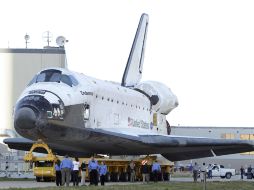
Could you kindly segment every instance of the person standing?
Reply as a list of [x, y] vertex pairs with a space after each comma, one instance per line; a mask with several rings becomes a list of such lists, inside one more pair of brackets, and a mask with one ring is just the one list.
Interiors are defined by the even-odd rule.
[[206, 176], [206, 167], [204, 162], [203, 165], [201, 167], [201, 172], [200, 179], [201, 177], [201, 182], [205, 182]]
[[78, 158], [76, 156], [75, 159], [73, 162], [73, 186], [78, 186], [79, 180], [78, 178], [79, 174], [79, 167], [80, 163]]
[[100, 166], [99, 167], [99, 172], [100, 178], [101, 186], [104, 186], [105, 182], [106, 175], [107, 171], [107, 166], [105, 165], [103, 161], [102, 161]]
[[195, 162], [194, 166], [193, 167], [193, 176], [194, 182], [197, 182], [198, 175], [199, 167], [197, 163]]
[[158, 160], [155, 160], [152, 166], [152, 170], [154, 182], [157, 182], [158, 181], [158, 177], [159, 173], [161, 170], [160, 164], [156, 161]]
[[250, 164], [249, 167], [247, 169], [247, 179], [252, 179], [252, 168]]
[[129, 165], [130, 171], [130, 182], [134, 182], [135, 180], [135, 164], [133, 160], [132, 159]]
[[149, 180], [149, 167], [147, 163], [146, 162], [143, 166], [142, 164], [141, 170], [143, 181], [143, 183], [147, 182], [148, 184]]
[[245, 173], [244, 168], [242, 165], [240, 169], [241, 178], [243, 181], [244, 171]]
[[62, 161], [60, 165], [62, 178], [62, 186], [64, 186], [66, 182], [66, 186], [69, 186], [71, 176], [71, 172], [73, 168], [73, 164], [71, 160], [67, 157], [69, 156], [67, 154], [64, 159]]
[[92, 155], [91, 159], [88, 164], [88, 168], [90, 177], [90, 185], [93, 185], [93, 183], [96, 187], [98, 184], [98, 163], [94, 158]]
[[60, 160], [56, 160], [58, 161], [55, 163], [56, 179], [56, 184], [57, 186], [61, 186], [62, 182], [61, 175], [61, 171], [60, 164], [61, 164]]
[[81, 165], [81, 185], [84, 186], [85, 186], [86, 171], [86, 164], [84, 160]]
[[209, 164], [208, 169], [208, 179], [212, 179], [212, 166], [213, 165]]

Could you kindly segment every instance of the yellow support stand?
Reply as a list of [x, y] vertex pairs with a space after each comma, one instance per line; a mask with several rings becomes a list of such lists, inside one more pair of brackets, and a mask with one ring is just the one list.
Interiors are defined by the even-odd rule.
[[[33, 144], [30, 150], [24, 157], [24, 161], [29, 162], [39, 161], [42, 160], [47, 161], [51, 161], [55, 162], [57, 161], [57, 157], [53, 154], [52, 150], [50, 149], [46, 143], [44, 143], [40, 138], [38, 141]], [[33, 155], [33, 151], [37, 148], [44, 148], [46, 150], [47, 154], [45, 157], [37, 157]]]

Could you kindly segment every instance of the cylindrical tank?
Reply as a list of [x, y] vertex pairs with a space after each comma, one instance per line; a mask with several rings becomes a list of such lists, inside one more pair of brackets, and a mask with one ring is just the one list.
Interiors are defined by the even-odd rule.
[[178, 106], [178, 100], [176, 96], [173, 93], [170, 88], [169, 88], [165, 85], [159, 82], [153, 81], [147, 81], [140, 83], [136, 88], [147, 94], [150, 98], [153, 96], [157, 96], [158, 98], [154, 105], [152, 105], [152, 109], [158, 112], [163, 114], [167, 114], [171, 111], [176, 107]]

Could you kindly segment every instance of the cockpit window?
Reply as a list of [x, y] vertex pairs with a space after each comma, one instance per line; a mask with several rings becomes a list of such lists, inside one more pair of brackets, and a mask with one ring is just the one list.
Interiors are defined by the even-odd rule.
[[46, 70], [41, 72], [38, 76], [36, 82], [60, 82], [61, 72], [62, 71], [57, 70], [53, 70], [54, 69], [50, 70]]
[[28, 85], [29, 86], [34, 83], [43, 82], [58, 82], [58, 83], [62, 82], [72, 87], [73, 86], [77, 86], [79, 84], [77, 80], [74, 76], [70, 75], [62, 74], [62, 72], [58, 70], [50, 69], [48, 70], [42, 71], [41, 73], [37, 75], [32, 79]]
[[78, 85], [78, 82], [74, 76], [70, 75], [69, 76], [71, 80], [73, 85], [76, 86]]
[[38, 75], [35, 75], [32, 80], [31, 80], [27, 86], [29, 86], [36, 82], [37, 76]]
[[72, 82], [69, 76], [68, 75], [64, 75], [64, 73], [61, 77], [61, 82], [62, 82], [70, 86], [72, 86]]

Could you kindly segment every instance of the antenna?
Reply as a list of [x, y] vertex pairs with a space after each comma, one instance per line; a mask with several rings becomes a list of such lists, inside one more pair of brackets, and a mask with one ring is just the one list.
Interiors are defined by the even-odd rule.
[[65, 66], [67, 69], [67, 59], [66, 50], [65, 43], [69, 42], [68, 41], [64, 36], [58, 36], [56, 39], [56, 44], [60, 47], [58, 48], [63, 48], [65, 52]]
[[64, 36], [58, 36], [56, 39], [56, 43], [59, 47], [64, 48], [65, 43], [69, 41], [67, 40], [66, 39]]
[[27, 49], [27, 45], [29, 42], [27, 41], [31, 38], [30, 37], [26, 32], [26, 35], [24, 36], [26, 47]]
[[45, 31], [42, 36], [43, 40], [47, 42], [47, 46], [49, 47], [49, 43], [50, 43], [53, 36], [51, 32], [49, 31]]

